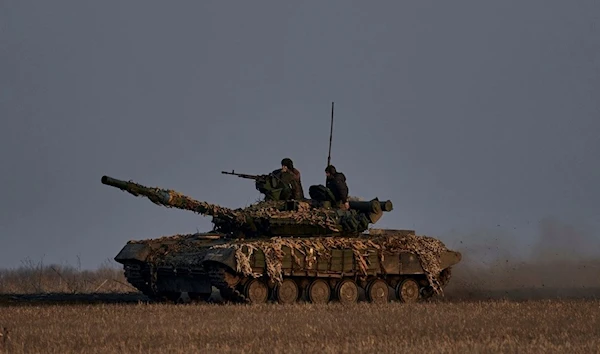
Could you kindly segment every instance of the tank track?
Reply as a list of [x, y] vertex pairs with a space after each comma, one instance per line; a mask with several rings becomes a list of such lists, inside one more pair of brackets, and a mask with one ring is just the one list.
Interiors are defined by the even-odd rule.
[[[124, 274], [128, 282], [151, 300], [159, 302], [178, 302], [181, 296], [181, 292], [176, 290], [170, 291], [160, 291], [156, 288], [157, 278], [159, 276], [165, 276], [160, 274], [161, 270], [164, 274], [165, 269], [157, 268], [150, 264], [128, 263], [124, 265]], [[188, 293], [188, 295], [192, 301], [207, 301], [210, 296], [202, 293]], [[200, 268], [198, 269], [191, 269], [190, 272], [196, 275], [205, 275], [204, 269]]]
[[[231, 284], [227, 281], [228, 276], [234, 276], [230, 270], [225, 266], [217, 263], [206, 265], [205, 271], [209, 278], [211, 285], [218, 289], [223, 300], [227, 302], [239, 304], [250, 304], [254, 301], [244, 295], [244, 280], [248, 281], [247, 277], [243, 277], [235, 284]], [[132, 285], [153, 301], [157, 301], [164, 300], [165, 294], [158, 294], [152, 285], [153, 274], [156, 274], [148, 264], [137, 264], [131, 263], [124, 266], [126, 279]], [[446, 268], [441, 275], [441, 279], [442, 286], [447, 285], [451, 276], [451, 268]], [[425, 300], [433, 296], [433, 290], [426, 286], [421, 289], [420, 299]], [[286, 276], [285, 278], [290, 279], [295, 278], [299, 285], [304, 280], [308, 285], [319, 278], [307, 277], [294, 277], [290, 278]], [[398, 277], [397, 282], [390, 282], [391, 279], [384, 279], [377, 277], [382, 280], [394, 289], [400, 279], [413, 278], [411, 277]], [[308, 286], [303, 286], [298, 289], [307, 296]], [[331, 290], [332, 300], [335, 298], [335, 290], [332, 286]], [[302, 295], [297, 300], [297, 302], [302, 302]]]
[[150, 268], [146, 265], [131, 263], [124, 265], [124, 275], [127, 281], [134, 287], [140, 291], [149, 298], [154, 299], [156, 295], [156, 293], [152, 288], [150, 280], [151, 280], [152, 272]]
[[245, 297], [235, 286], [231, 286], [226, 280], [227, 269], [223, 266], [215, 265], [211, 265], [209, 269], [208, 268], [208, 273], [211, 284], [219, 290], [222, 298], [227, 301], [235, 303], [250, 303], [250, 300]]

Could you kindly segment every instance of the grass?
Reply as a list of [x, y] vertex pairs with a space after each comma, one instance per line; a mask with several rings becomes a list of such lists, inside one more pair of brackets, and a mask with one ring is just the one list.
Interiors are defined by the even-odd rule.
[[23, 261], [21, 266], [15, 269], [0, 269], [0, 294], [33, 294], [56, 293], [76, 294], [93, 293], [117, 293], [138, 292], [135, 288], [128, 284], [124, 276], [122, 265], [107, 261], [95, 270], [82, 270], [79, 261], [77, 266], [52, 264], [44, 265], [43, 260], [36, 263], [28, 259]]
[[291, 353], [314, 352], [330, 353], [345, 352], [434, 352], [438, 353], [493, 352], [551, 352], [590, 353], [600, 348], [600, 300], [545, 300], [526, 302], [514, 302], [501, 300], [480, 302], [450, 302], [415, 304], [390, 303], [385, 305], [361, 304], [346, 307], [339, 304], [321, 305], [302, 304], [290, 306], [266, 305], [217, 305], [211, 304], [189, 305], [140, 304], [130, 305], [83, 305], [3, 308], [0, 317], [0, 325], [10, 330], [3, 352], [18, 353], [34, 352], [55, 353], [77, 352], [82, 353], [115, 352], [152, 353], [217, 352], [254, 353], [258, 352]]

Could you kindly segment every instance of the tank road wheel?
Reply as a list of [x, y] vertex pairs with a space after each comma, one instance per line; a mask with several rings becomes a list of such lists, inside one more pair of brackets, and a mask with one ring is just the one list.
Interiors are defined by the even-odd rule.
[[289, 279], [284, 279], [282, 283], [277, 285], [275, 290], [275, 294], [276, 300], [280, 303], [285, 304], [289, 304], [294, 303], [298, 300], [299, 290], [298, 286], [294, 280], [287, 278]]
[[241, 282], [241, 278], [237, 275], [235, 275], [229, 272], [225, 272], [224, 274], [224, 278], [223, 278], [228, 285], [232, 288], [236, 287]]
[[308, 294], [309, 300], [313, 303], [319, 304], [323, 304], [328, 303], [330, 299], [331, 291], [330, 287], [327, 282], [321, 279], [315, 279], [310, 285], [308, 289]]
[[226, 302], [243, 303], [251, 302], [239, 290], [243, 289], [239, 289], [231, 284], [238, 284], [237, 277], [230, 274], [233, 271], [221, 265], [210, 262], [205, 264], [211, 284], [218, 289], [222, 299]]
[[431, 298], [435, 293], [433, 287], [432, 288], [429, 284], [428, 286], [422, 288], [421, 291], [421, 295], [424, 300]]
[[267, 301], [269, 293], [267, 285], [262, 281], [258, 279], [251, 279], [245, 284], [244, 289], [244, 293], [245, 297], [251, 301], [251, 303], [264, 303]]
[[367, 286], [366, 291], [367, 298], [370, 302], [375, 303], [387, 303], [389, 298], [389, 291], [387, 283], [381, 279], [375, 279], [370, 282]]
[[407, 278], [398, 284], [396, 288], [396, 294], [399, 300], [406, 303], [413, 303], [418, 301], [420, 293], [419, 290], [419, 284], [415, 280], [411, 278]]
[[356, 303], [358, 299], [358, 288], [355, 282], [349, 279], [346, 279], [340, 282], [336, 288], [336, 295], [340, 303], [347, 304]]

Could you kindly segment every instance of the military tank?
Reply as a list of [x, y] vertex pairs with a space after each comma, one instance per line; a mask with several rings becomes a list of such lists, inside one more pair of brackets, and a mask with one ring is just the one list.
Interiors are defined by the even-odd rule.
[[284, 304], [302, 301], [325, 303], [334, 300], [345, 303], [352, 303], [362, 299], [361, 294], [369, 301], [379, 303], [395, 299], [405, 302], [415, 302], [442, 293], [450, 278], [452, 266], [461, 261], [461, 254], [447, 249], [442, 242], [431, 237], [416, 235], [414, 230], [373, 229], [369, 226], [377, 223], [384, 213], [394, 210], [391, 200], [381, 201], [377, 198], [367, 201], [351, 200], [347, 211], [338, 207], [331, 192], [322, 185], [314, 185], [309, 188], [310, 199], [289, 200], [290, 189], [274, 175], [248, 175], [222, 171], [222, 173], [255, 180], [255, 188], [264, 195], [264, 200], [243, 208], [231, 209], [191, 198], [173, 190], [149, 187], [130, 181], [125, 181], [103, 176], [101, 180], [103, 184], [118, 188], [135, 196], [145, 197], [157, 205], [191, 211], [206, 216], [212, 216], [213, 229], [207, 232], [128, 242], [114, 259], [124, 265], [126, 279], [146, 295], [157, 300], [173, 300], [186, 291], [194, 299], [208, 299], [213, 287], [219, 290], [222, 298], [232, 302], [261, 303], [271, 300]]

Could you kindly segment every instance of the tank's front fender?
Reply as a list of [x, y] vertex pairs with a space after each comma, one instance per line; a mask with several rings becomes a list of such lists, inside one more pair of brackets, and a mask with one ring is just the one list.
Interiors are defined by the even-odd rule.
[[135, 261], [144, 262], [147, 258], [151, 252], [151, 249], [148, 245], [139, 243], [127, 243], [121, 250], [114, 259], [118, 262], [123, 264], [128, 262]]

